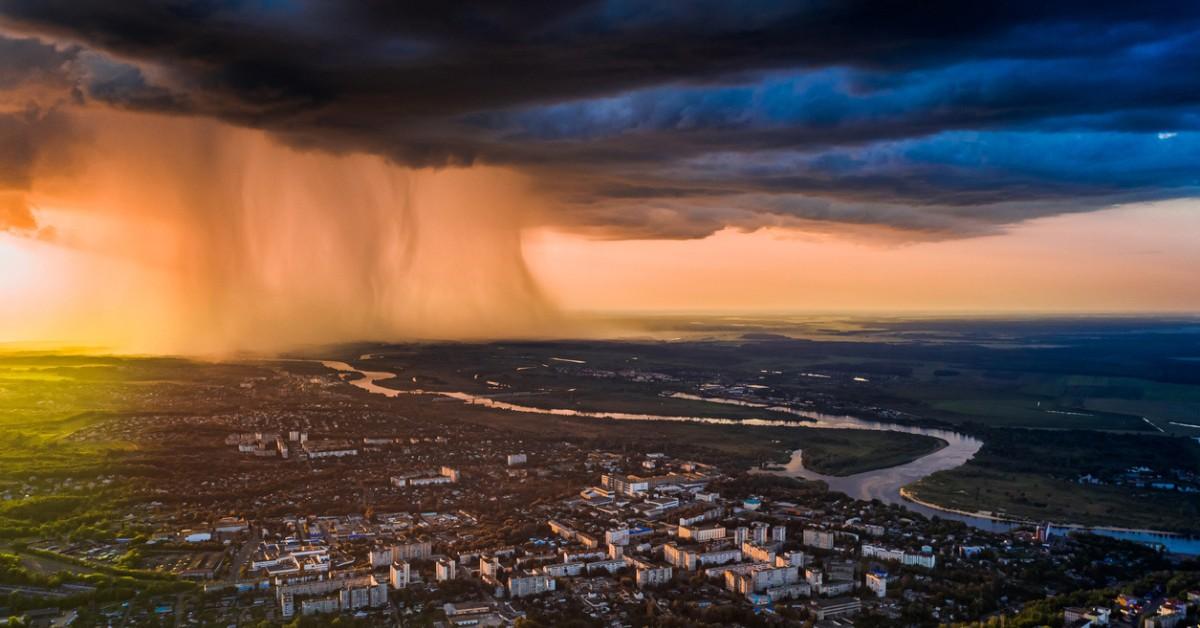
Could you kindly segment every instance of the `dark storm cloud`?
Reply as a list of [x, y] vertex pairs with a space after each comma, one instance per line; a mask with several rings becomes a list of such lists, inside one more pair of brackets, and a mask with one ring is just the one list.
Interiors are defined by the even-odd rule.
[[293, 144], [333, 150], [367, 150], [416, 166], [483, 162], [511, 165], [536, 173], [564, 199], [559, 221], [606, 236], [694, 237], [728, 225], [750, 228], [796, 220], [880, 224], [929, 233], [973, 234], [1038, 215], [1095, 209], [1119, 202], [1195, 195], [1200, 91], [1200, 4], [1171, 2], [685, 2], [498, 2], [420, 3], [262, 0], [255, 2], [103, 2], [99, 0], [0, 0], [0, 13], [7, 30], [63, 43], [50, 49], [22, 48], [27, 61], [0, 61], [0, 90], [11, 72], [54, 74], [65, 62], [74, 66], [75, 90], [86, 99], [124, 108], [208, 115], [274, 132]]
[[45, 149], [61, 146], [70, 141], [71, 131], [69, 123], [54, 110], [42, 110], [30, 104], [27, 109], [16, 111], [0, 111], [0, 232], [12, 231], [30, 233], [37, 231], [39, 226], [24, 195], [32, 180], [34, 167]]
[[30, 38], [0, 36], [0, 232], [32, 233], [39, 227], [24, 194], [33, 179], [32, 170], [44, 146], [58, 144], [69, 132], [65, 121], [56, 112], [57, 104], [75, 97], [71, 67], [80, 52], [78, 47], [52, 45]]
[[31, 38], [10, 38], [0, 37], [0, 90], [11, 91], [29, 84], [47, 82], [56, 82], [62, 78], [65, 65], [71, 62], [79, 51], [74, 47], [58, 47], [46, 44]]
[[113, 61], [102, 56], [93, 54], [86, 54], [81, 57], [80, 70], [81, 84], [90, 98], [102, 102], [124, 108], [147, 111], [184, 112], [189, 106], [186, 96], [161, 86], [150, 83], [138, 67]]

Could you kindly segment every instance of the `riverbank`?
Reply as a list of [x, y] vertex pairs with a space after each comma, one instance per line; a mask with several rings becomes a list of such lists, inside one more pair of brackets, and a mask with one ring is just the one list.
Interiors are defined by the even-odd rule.
[[899, 432], [871, 432], [863, 430], [838, 430], [832, 434], [847, 434], [844, 438], [830, 437], [810, 439], [798, 438], [804, 452], [804, 462], [807, 467], [821, 474], [836, 477], [843, 477], [900, 466], [934, 453], [948, 446], [947, 441], [935, 437]]
[[1132, 530], [1154, 530], [1189, 535], [1198, 534], [1195, 496], [1178, 492], [1124, 487], [1086, 485], [1053, 476], [1042, 470], [1021, 471], [994, 467], [985, 452], [964, 466], [925, 477], [907, 487], [909, 494], [919, 496], [922, 501], [936, 504], [942, 508], [963, 512], [990, 511], [1010, 520], [1046, 522], [1065, 522], [1070, 525]]
[[911, 503], [934, 512], [960, 521], [967, 518], [993, 522], [998, 526], [1014, 527], [1043, 525], [1049, 537], [1077, 532], [1084, 532], [1134, 542], [1160, 546], [1169, 553], [1196, 556], [1200, 555], [1200, 536], [1150, 529], [1051, 522], [1036, 522], [1008, 516], [1002, 516], [986, 511], [970, 511], [948, 507], [917, 497], [910, 488], [905, 487], [900, 490], [902, 498]]
[[[748, 417], [687, 416], [545, 407], [462, 392], [396, 388], [396, 375], [383, 371], [362, 371], [345, 362], [328, 360], [320, 364], [343, 373], [356, 373], [362, 375], [347, 382], [370, 392], [391, 397], [401, 395], [428, 395], [450, 398], [465, 403], [518, 413], [626, 421], [642, 421], [662, 424], [685, 423], [742, 428], [753, 428], [769, 442], [710, 444], [716, 449], [769, 462], [802, 446], [809, 449], [813, 468], [840, 477], [885, 470], [937, 454], [953, 440], [970, 443], [967, 448], [973, 452], [978, 446], [975, 440], [952, 438], [953, 432], [870, 421], [844, 416], [829, 416], [798, 409], [736, 400], [703, 397], [681, 393], [670, 395], [671, 399], [760, 412], [769, 417], [782, 415], [792, 417], [787, 419]], [[690, 438], [690, 434], [680, 433], [679, 438]]]
[[915, 495], [910, 487], [902, 487], [899, 492], [901, 498], [906, 501], [938, 512], [982, 519], [1002, 523], [1010, 523], [1016, 525], [1034, 525], [1034, 522], [1004, 516], [996, 515], [989, 511], [971, 511], [951, 508], [921, 499]]

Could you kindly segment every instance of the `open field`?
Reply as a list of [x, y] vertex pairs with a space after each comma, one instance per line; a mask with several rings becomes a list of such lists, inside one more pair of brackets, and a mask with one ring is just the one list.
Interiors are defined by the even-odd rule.
[[1134, 492], [1118, 487], [1088, 486], [1035, 473], [1003, 472], [969, 463], [958, 469], [933, 474], [910, 488], [917, 498], [951, 508], [969, 511], [983, 511], [1037, 521], [1152, 529], [1196, 533], [1198, 512], [1196, 495], [1159, 494], [1149, 491]]
[[[878, 407], [905, 414], [908, 421], [1032, 428], [1159, 432], [1200, 437], [1200, 429], [1187, 427], [1200, 413], [1200, 362], [1186, 358], [1200, 353], [1195, 320], [1089, 319], [994, 321], [973, 320], [867, 321], [794, 324], [736, 319], [733, 328], [716, 319], [690, 325], [671, 320], [689, 340], [671, 342], [654, 340], [412, 344], [408, 345], [363, 344], [331, 349], [346, 360], [402, 374], [388, 386], [520, 396], [523, 404], [625, 412], [652, 406], [659, 411], [709, 416], [710, 409], [660, 399], [662, 392], [725, 390], [742, 386], [745, 395], [786, 400], [820, 411], [869, 414]], [[727, 409], [722, 416], [746, 416]]]
[[971, 417], [975, 420], [999, 427], [1109, 430], [1144, 431], [1153, 430], [1140, 418], [1132, 415], [1098, 411], [1094, 409], [1059, 405], [1052, 399], [1041, 401], [1019, 398], [1000, 398], [940, 399], [929, 404], [932, 409], [952, 415]]
[[[624, 386], [611, 382], [581, 382], [589, 389], [581, 390], [577, 388], [553, 391], [522, 393], [517, 392], [507, 393], [500, 391], [488, 395], [497, 399], [531, 407], [548, 409], [559, 408], [593, 412], [617, 412], [666, 416], [745, 419], [749, 418], [789, 420], [795, 422], [803, 422], [803, 418], [790, 414], [763, 409], [685, 399], [665, 397], [659, 394], [660, 391], [643, 386]], [[380, 382], [387, 387], [405, 387], [396, 383]]]
[[[991, 429], [983, 432], [984, 446], [974, 459], [958, 468], [936, 473], [909, 487], [919, 499], [958, 509], [1002, 513], [1031, 520], [1186, 531], [1193, 533], [1200, 531], [1200, 494], [1152, 488], [1148, 485], [1114, 485], [1129, 469], [1140, 468], [1171, 479], [1176, 472], [1200, 474], [1200, 446], [1193, 441], [1159, 435], [1138, 436], [1075, 431], [1037, 432], [1026, 430]], [[1086, 475], [1106, 479], [1106, 485], [1096, 485], [1079, 480]]]
[[[0, 363], [0, 493], [6, 498], [0, 505], [0, 535], [11, 537], [40, 531], [65, 531], [85, 528], [104, 519], [112, 512], [115, 489], [101, 482], [112, 470], [107, 463], [110, 456], [128, 448], [128, 443], [72, 440], [72, 434], [110, 419], [120, 406], [117, 379], [107, 382], [79, 382], [70, 375], [84, 370], [63, 365], [61, 358], [49, 357], [40, 365], [27, 358], [19, 359], [20, 368]], [[87, 374], [95, 379], [97, 367], [89, 366]]]
[[692, 456], [721, 463], [734, 471], [763, 464], [779, 464], [787, 462], [794, 450], [804, 448], [806, 464], [815, 471], [830, 475], [847, 475], [901, 464], [934, 451], [945, 444], [939, 439], [905, 433], [824, 429], [800, 427], [758, 427], [662, 422], [630, 422], [512, 413], [497, 413], [489, 415], [465, 416], [464, 421], [479, 420], [490, 426], [553, 438], [583, 439], [601, 447], [631, 451], [662, 451], [681, 456]]
[[843, 476], [900, 465], [935, 451], [945, 446], [945, 442], [934, 438], [906, 433], [848, 430], [827, 430], [809, 429], [797, 435], [795, 443], [804, 450], [804, 463], [807, 468], [826, 475]]
[[43, 554], [35, 554], [24, 552], [17, 554], [23, 566], [34, 573], [49, 576], [63, 572], [88, 574], [101, 573], [96, 569]]
[[232, 396], [247, 393], [237, 385], [248, 376], [262, 377], [267, 371], [251, 366], [207, 363], [176, 359], [13, 353], [0, 356], [0, 538], [64, 535], [83, 538], [106, 534], [121, 523], [139, 491], [148, 489], [147, 479], [162, 472], [153, 465], [164, 459], [186, 460], [192, 451], [163, 452], [166, 439], [154, 437], [157, 429], [177, 432], [182, 408], [196, 415], [226, 411]]

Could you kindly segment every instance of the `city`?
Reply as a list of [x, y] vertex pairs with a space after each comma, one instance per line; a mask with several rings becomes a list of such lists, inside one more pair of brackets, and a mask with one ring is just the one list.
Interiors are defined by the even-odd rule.
[[[75, 463], [27, 468], [30, 476], [4, 488], [7, 610], [32, 625], [322, 625], [335, 618], [361, 625], [630, 625], [1043, 625], [1179, 626], [1194, 617], [1200, 596], [1197, 556], [1036, 523], [989, 531], [879, 500], [863, 501], [747, 460], [683, 440], [653, 440], [660, 450], [640, 451], [648, 423], [616, 421], [608, 433], [563, 437], [531, 413], [533, 432], [503, 427], [497, 417], [525, 414], [437, 396], [378, 394], [358, 385], [357, 373], [302, 360], [213, 365], [130, 359], [13, 356], [7, 365], [40, 363], [48, 373], [120, 367], [124, 381], [75, 387], [93, 404], [121, 408], [69, 434], [70, 447], [123, 443], [100, 467]], [[530, 370], [484, 378], [482, 389], [513, 391]], [[648, 378], [647, 386], [683, 385], [683, 372]], [[61, 393], [44, 412], [57, 413], [77, 401]], [[384, 346], [359, 364], [382, 362], [392, 349]], [[205, 386], [168, 384], [184, 376]]]
[[0, 0], [0, 626], [103, 628], [499, 627], [504, 628], [1200, 628], [1200, 3], [1174, 0], [780, 0], [760, 1]]

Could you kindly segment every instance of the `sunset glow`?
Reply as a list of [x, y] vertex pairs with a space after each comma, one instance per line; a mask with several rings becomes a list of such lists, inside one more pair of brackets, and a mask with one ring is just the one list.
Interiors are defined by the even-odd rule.
[[558, 295], [561, 306], [579, 310], [760, 312], [1031, 313], [1097, 313], [1194, 312], [1200, 309], [1200, 282], [1195, 281], [1195, 269], [1200, 268], [1200, 248], [1195, 239], [1200, 230], [1200, 208], [1193, 200], [1034, 220], [997, 235], [962, 240], [894, 243], [784, 229], [766, 229], [749, 233], [725, 230], [704, 239], [671, 241], [593, 241], [553, 232], [534, 237], [526, 248], [532, 268], [550, 294]]

